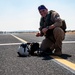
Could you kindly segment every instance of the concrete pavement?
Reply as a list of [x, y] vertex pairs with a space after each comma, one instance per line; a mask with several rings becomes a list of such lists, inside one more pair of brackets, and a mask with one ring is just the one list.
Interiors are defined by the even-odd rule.
[[[6, 35], [0, 35], [0, 75], [75, 75], [75, 71], [67, 67], [54, 59], [49, 56], [47, 57], [39, 57], [35, 56], [27, 57], [18, 57], [17, 51], [18, 47], [21, 44], [19, 43], [23, 43], [21, 41], [13, 37], [12, 35], [8, 34]], [[75, 64], [75, 43], [71, 43], [73, 42], [69, 43], [63, 43], [63, 55], [61, 56], [62, 58]], [[22, 34], [13, 34], [16, 36], [28, 42], [40, 42], [42, 41], [44, 37], [37, 38], [34, 33], [24, 33]], [[67, 34], [66, 37], [65, 41], [75, 41], [75, 35], [73, 35]], [[2, 44], [4, 45], [1, 45]], [[8, 45], [5, 45], [6, 44]]]

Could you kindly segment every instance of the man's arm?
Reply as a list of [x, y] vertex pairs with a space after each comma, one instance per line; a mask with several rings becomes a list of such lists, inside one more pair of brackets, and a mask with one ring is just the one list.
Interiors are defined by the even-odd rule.
[[52, 29], [56, 27], [61, 27], [62, 25], [62, 19], [61, 19], [59, 14], [56, 12], [52, 12], [51, 16], [51, 20], [55, 23], [50, 26], [49, 25], [49, 29]]

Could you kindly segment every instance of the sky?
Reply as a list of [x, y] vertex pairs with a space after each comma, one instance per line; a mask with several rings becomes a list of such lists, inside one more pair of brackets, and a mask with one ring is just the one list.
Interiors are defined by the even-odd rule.
[[54, 10], [59, 13], [61, 18], [64, 19], [65, 19], [67, 26], [67, 30], [75, 30], [75, 0], [0, 0], [0, 31], [20, 31], [18, 30], [25, 31], [30, 30], [30, 31], [34, 30], [32, 31], [38, 31], [39, 26], [39, 22], [41, 17], [38, 11], [38, 6], [43, 5], [44, 5], [48, 8], [49, 12], [50, 10]]

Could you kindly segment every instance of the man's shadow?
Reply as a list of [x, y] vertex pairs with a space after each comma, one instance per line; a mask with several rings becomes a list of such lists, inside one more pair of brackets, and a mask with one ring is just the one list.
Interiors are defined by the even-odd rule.
[[60, 57], [64, 59], [67, 59], [73, 55], [66, 54], [62, 54]]
[[[42, 57], [44, 58], [41, 60], [49, 60], [54, 59], [49, 55], [43, 55]], [[64, 58], [62, 59], [67, 59], [72, 56], [68, 54], [63, 54], [59, 56], [58, 57]], [[56, 56], [58, 55], [54, 55], [52, 56]]]
[[[50, 56], [56, 56], [58, 55], [50, 54], [44, 54], [39, 56], [36, 54], [34, 54], [34, 56], [43, 57], [42, 61], [43, 60], [49, 60], [54, 59]], [[65, 54], [63, 54], [57, 57], [59, 57], [64, 58], [62, 59], [67, 59], [73, 55]], [[19, 55], [16, 57], [23, 57], [21, 58], [27, 57], [31, 57], [31, 55], [27, 56], [19, 56]]]

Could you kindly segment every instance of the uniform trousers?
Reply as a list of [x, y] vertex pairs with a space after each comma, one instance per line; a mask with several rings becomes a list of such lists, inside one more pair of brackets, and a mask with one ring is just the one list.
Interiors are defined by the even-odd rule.
[[57, 52], [61, 51], [62, 53], [62, 41], [63, 41], [65, 37], [65, 33], [60, 27], [56, 27], [55, 29], [54, 27], [53, 33], [53, 37], [52, 35], [47, 38], [45, 37], [44, 41], [43, 39], [40, 49], [41, 47], [41, 50], [46, 50], [47, 48], [51, 48], [49, 49], [53, 51], [54, 49], [56, 53]]

